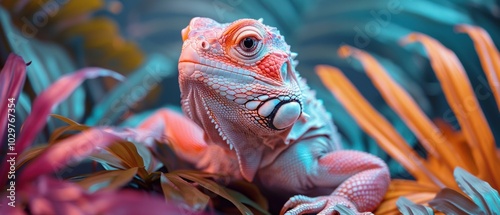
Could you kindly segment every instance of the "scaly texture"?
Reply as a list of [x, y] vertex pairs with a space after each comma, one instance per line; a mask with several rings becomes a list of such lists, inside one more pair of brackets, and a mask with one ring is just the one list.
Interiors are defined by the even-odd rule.
[[[162, 110], [142, 124], [141, 128], [156, 129], [163, 129], [172, 142], [174, 150], [182, 157], [193, 163], [201, 170], [229, 175], [233, 177], [257, 182], [265, 189], [274, 191], [291, 198], [285, 204], [281, 212], [287, 214], [302, 214], [307, 213], [330, 214], [337, 212], [337, 205], [344, 205], [361, 214], [374, 210], [380, 202], [388, 188], [390, 177], [387, 167], [381, 159], [363, 152], [341, 150], [336, 129], [322, 104], [295, 70], [296, 54], [292, 52], [277, 29], [263, 24], [260, 20], [246, 19], [238, 20], [232, 23], [220, 24], [208, 18], [194, 18], [182, 32], [184, 43], [179, 62], [179, 79], [183, 110], [189, 119], [179, 120], [174, 124], [169, 120], [161, 120], [168, 118], [180, 119], [183, 117], [171, 111]], [[205, 137], [191, 134], [199, 134], [202, 129]]]

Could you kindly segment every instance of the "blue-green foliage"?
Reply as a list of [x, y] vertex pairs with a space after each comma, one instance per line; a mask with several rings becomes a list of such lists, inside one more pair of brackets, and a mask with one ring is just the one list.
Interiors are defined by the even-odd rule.
[[[13, 26], [9, 14], [0, 6], [0, 25], [4, 34], [0, 36], [3, 37], [8, 44], [5, 46], [0, 47], [2, 53], [12, 52], [22, 56], [25, 62], [32, 62], [27, 68], [27, 79], [25, 84], [28, 84], [34, 93], [38, 94], [44, 90], [63, 75], [75, 71], [77, 67], [67, 51], [57, 44], [46, 41], [42, 42], [36, 39]], [[81, 120], [85, 111], [84, 108], [85, 94], [83, 88], [79, 86], [69, 98], [61, 103], [53, 112], [53, 113], [65, 116], [72, 119]], [[17, 121], [22, 122], [27, 116], [30, 111], [32, 99], [26, 91], [21, 93], [16, 111], [17, 117]], [[48, 128], [53, 129], [57, 127], [56, 121], [49, 121]], [[43, 137], [40, 139], [47, 139]]]
[[[166, 77], [174, 74], [174, 64], [168, 59], [159, 54], [155, 55], [150, 55], [148, 60], [144, 64], [143, 66], [128, 76], [127, 80], [121, 83], [111, 91], [100, 101], [92, 108], [92, 112], [85, 124], [90, 125], [113, 125], [123, 121], [124, 113], [135, 106], [141, 100], [156, 86]], [[164, 96], [160, 96], [161, 99]]]
[[434, 215], [434, 213], [432, 209], [428, 207], [422, 205], [418, 205], [412, 202], [406, 198], [404, 197], [400, 197], [396, 203], [399, 210], [402, 214], [407, 215]]
[[[428, 203], [433, 208], [446, 214], [470, 214], [487, 215], [500, 214], [500, 197], [498, 191], [494, 189], [486, 182], [469, 173], [458, 166], [454, 171], [454, 177], [459, 187], [467, 196], [466, 196], [459, 192], [449, 188], [445, 188], [440, 191], [433, 200]], [[424, 207], [419, 205], [415, 205], [415, 207]], [[400, 207], [400, 211], [404, 213]]]

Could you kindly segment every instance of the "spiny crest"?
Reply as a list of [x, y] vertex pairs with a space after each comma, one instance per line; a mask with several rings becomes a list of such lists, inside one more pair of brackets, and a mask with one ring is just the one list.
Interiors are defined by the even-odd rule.
[[281, 35], [279, 30], [275, 27], [267, 26], [266, 24], [266, 28], [269, 36], [269, 41], [268, 45], [275, 47], [277, 50], [281, 50], [289, 54], [290, 52], [290, 47], [285, 41], [285, 37]]
[[[291, 46], [286, 43], [285, 38], [283, 35], [281, 35], [279, 30], [275, 27], [264, 25], [265, 26], [270, 38], [270, 42], [269, 45], [276, 47], [278, 50], [282, 50], [290, 56], [292, 60], [292, 64], [294, 67], [299, 63], [297, 62], [296, 58], [298, 54], [294, 52], [291, 52]], [[260, 22], [263, 19], [259, 19]]]

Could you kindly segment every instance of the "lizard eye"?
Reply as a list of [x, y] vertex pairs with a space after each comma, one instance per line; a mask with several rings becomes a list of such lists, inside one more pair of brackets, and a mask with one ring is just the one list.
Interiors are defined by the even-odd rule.
[[244, 39], [240, 42], [240, 49], [241, 47], [243, 51], [250, 52], [256, 49], [256, 43], [255, 38], [249, 37], [248, 37]]
[[227, 28], [225, 34], [228, 42], [226, 43], [227, 53], [234, 59], [238, 62], [253, 63], [257, 61], [265, 55], [261, 54], [267, 49], [264, 43], [266, 32], [262, 26], [258, 24], [253, 23], [236, 23]]
[[260, 50], [262, 46], [262, 42], [254, 37], [245, 37], [240, 41], [238, 46], [236, 50], [238, 51], [238, 53], [244, 56], [248, 57], [252, 57], [256, 55]]

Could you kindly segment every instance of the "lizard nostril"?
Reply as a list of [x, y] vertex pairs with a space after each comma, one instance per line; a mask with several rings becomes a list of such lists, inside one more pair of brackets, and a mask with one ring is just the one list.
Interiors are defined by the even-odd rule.
[[200, 45], [203, 50], [208, 50], [210, 47], [209, 43], [207, 41], [203, 40], [204, 41], [201, 41]]
[[287, 83], [289, 81], [288, 78], [288, 65], [287, 65], [288, 63], [286, 62], [284, 63], [283, 64], [280, 70], [281, 77], [284, 83]]
[[283, 83], [288, 84], [294, 79], [293, 77], [294, 75], [292, 70], [291, 72], [291, 65], [290, 61], [285, 61], [287, 62], [284, 62], [280, 69], [280, 75], [283, 82]]

